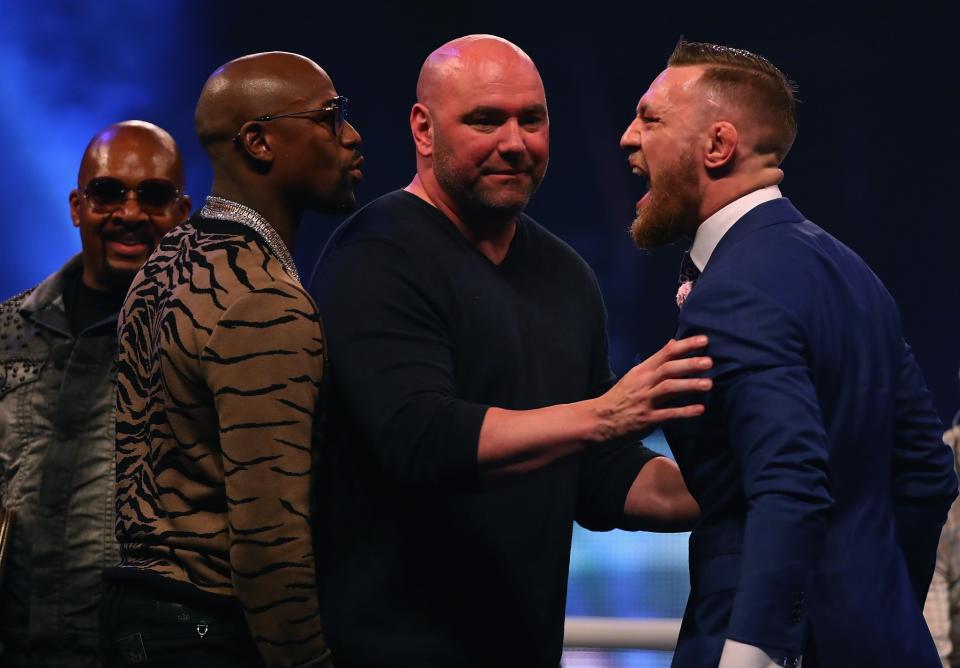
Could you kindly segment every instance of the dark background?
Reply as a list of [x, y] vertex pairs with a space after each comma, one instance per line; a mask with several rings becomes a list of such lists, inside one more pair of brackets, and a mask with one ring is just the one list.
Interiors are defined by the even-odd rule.
[[[299, 52], [316, 60], [330, 73], [339, 92], [351, 98], [351, 120], [363, 135], [366, 179], [357, 193], [362, 203], [409, 182], [415, 168], [407, 119], [419, 66], [429, 51], [451, 38], [477, 32], [495, 33], [516, 42], [537, 61], [546, 86], [552, 131], [552, 152], [548, 175], [528, 211], [578, 250], [597, 271], [609, 310], [612, 363], [619, 373], [657, 348], [673, 333], [676, 315], [673, 297], [682, 245], [642, 255], [625, 234], [642, 189], [617, 145], [641, 94], [659, 71], [679, 36], [741, 47], [766, 55], [799, 85], [799, 138], [784, 165], [786, 178], [780, 188], [806, 215], [856, 250], [884, 281], [900, 305], [906, 336], [914, 347], [945, 422], [958, 409], [958, 288], [953, 261], [960, 241], [954, 215], [957, 75], [952, 24], [941, 10], [902, 4], [896, 9], [707, 3], [446, 3], [280, 2], [30, 3], [5, 3], [0, 28], [0, 112], [6, 143], [4, 249], [0, 266], [0, 298], [37, 283], [80, 248], [68, 215], [67, 199], [85, 143], [100, 127], [117, 120], [140, 118], [162, 125], [178, 140], [187, 162], [188, 190], [199, 207], [211, 176], [192, 130], [192, 109], [203, 81], [219, 65], [242, 54], [275, 49]], [[337, 219], [311, 216], [302, 225], [295, 256], [306, 275]]]

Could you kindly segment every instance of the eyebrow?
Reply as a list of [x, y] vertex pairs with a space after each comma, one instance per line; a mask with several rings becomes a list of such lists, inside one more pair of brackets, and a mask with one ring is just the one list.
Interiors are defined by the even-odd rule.
[[[510, 112], [500, 107], [484, 105], [480, 105], [469, 110], [463, 114], [464, 117], [476, 115], [484, 115], [507, 116], [513, 115]], [[547, 109], [545, 105], [541, 104], [536, 104], [520, 109], [517, 115], [536, 113], [546, 115]]]

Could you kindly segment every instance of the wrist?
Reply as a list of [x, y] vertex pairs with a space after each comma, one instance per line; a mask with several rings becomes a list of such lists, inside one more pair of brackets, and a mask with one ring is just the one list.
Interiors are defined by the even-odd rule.
[[590, 443], [598, 443], [606, 441], [616, 436], [611, 419], [612, 412], [602, 396], [572, 404], [578, 410], [579, 436], [580, 440]]

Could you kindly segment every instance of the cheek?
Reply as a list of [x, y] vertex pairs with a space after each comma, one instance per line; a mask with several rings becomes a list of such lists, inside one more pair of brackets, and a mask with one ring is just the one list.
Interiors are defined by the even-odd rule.
[[472, 141], [473, 142], [452, 145], [451, 149], [446, 152], [448, 164], [459, 166], [481, 166], [490, 159], [494, 152], [493, 147], [490, 146], [490, 142], [480, 141], [482, 142]]
[[312, 170], [308, 170], [305, 176], [309, 176], [310, 171], [313, 171], [313, 178], [325, 179], [327, 180], [340, 178], [341, 165], [345, 162], [341, 148], [339, 144], [333, 146], [329, 141], [323, 144], [315, 147], [312, 156], [312, 161], [308, 162], [305, 160], [303, 164], [311, 164]]
[[76, 222], [83, 245], [88, 246], [100, 245], [100, 230], [104, 221], [100, 217], [82, 213], [77, 217]]
[[545, 133], [536, 133], [529, 135], [525, 142], [529, 153], [535, 162], [545, 162], [548, 156], [549, 148], [549, 135]]

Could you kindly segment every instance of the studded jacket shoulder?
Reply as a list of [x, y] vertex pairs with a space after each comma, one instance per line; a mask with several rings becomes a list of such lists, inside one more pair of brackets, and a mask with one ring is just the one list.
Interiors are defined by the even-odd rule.
[[0, 396], [4, 395], [39, 366], [35, 356], [24, 355], [32, 338], [34, 326], [25, 320], [20, 313], [20, 308], [29, 296], [35, 291], [35, 287], [24, 291], [0, 303]]

